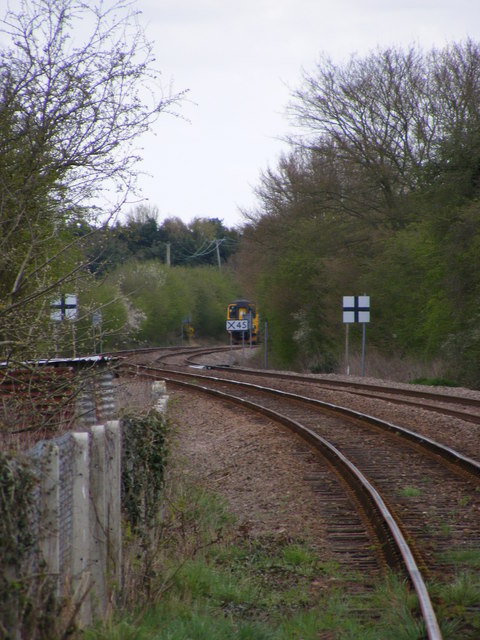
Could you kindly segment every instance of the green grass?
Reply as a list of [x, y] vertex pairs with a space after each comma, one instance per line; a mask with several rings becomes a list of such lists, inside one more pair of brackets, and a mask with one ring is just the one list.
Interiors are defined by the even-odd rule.
[[[155, 596], [145, 600], [140, 589], [131, 600], [131, 606], [100, 627], [83, 632], [83, 640], [315, 640], [322, 638], [341, 640], [420, 640], [426, 636], [419, 618], [417, 599], [405, 582], [392, 575], [369, 590], [357, 588], [362, 582], [362, 575], [342, 571], [333, 563], [324, 561], [321, 554], [305, 540], [276, 535], [239, 537], [234, 520], [220, 498], [199, 488], [179, 486], [169, 503], [169, 517], [164, 523], [160, 546], [153, 555], [149, 593]], [[451, 551], [439, 561], [459, 566], [458, 578], [451, 584], [430, 586], [438, 611], [444, 640], [472, 639], [480, 637], [480, 621], [473, 605], [480, 601], [478, 570], [480, 554], [473, 551]]]
[[410, 486], [406, 486], [401, 489], [400, 488], [399, 494], [404, 497], [417, 497], [421, 495], [421, 494], [420, 490], [416, 487]]
[[[212, 567], [204, 567], [204, 573], [198, 564], [193, 574], [190, 568], [186, 571], [185, 580], [179, 578], [180, 589], [171, 591], [168, 596], [147, 611], [140, 619], [131, 617], [103, 629], [86, 633], [85, 638], [99, 640], [227, 640], [235, 639], [256, 640], [318, 640], [321, 633], [330, 633], [329, 637], [356, 640], [394, 638], [400, 640], [412, 640], [423, 637], [422, 627], [415, 618], [416, 603], [406, 588], [393, 577], [367, 597], [345, 595], [339, 585], [329, 589], [328, 594], [313, 595], [301, 585], [288, 588], [279, 586], [275, 576], [270, 582], [251, 573], [250, 578], [254, 584], [250, 589], [244, 585], [233, 586], [230, 574], [212, 572]], [[297, 576], [289, 575], [294, 582]]]
[[470, 548], [468, 549], [452, 549], [440, 556], [440, 562], [453, 563], [463, 569], [480, 569], [480, 548]]
[[456, 638], [464, 640], [478, 640], [480, 636], [480, 577], [478, 571], [469, 570], [458, 573], [454, 581], [448, 584], [432, 585], [431, 590], [434, 600], [437, 604], [437, 615], [441, 615], [445, 628], [449, 629], [451, 638]]

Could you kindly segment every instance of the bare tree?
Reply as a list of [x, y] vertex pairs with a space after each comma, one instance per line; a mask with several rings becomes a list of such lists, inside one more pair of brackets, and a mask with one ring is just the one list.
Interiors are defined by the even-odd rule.
[[184, 93], [163, 95], [159, 72], [155, 69], [152, 48], [138, 22], [138, 14], [129, 0], [118, 0], [107, 9], [102, 1], [62, 0], [22, 0], [18, 9], [8, 11], [2, 23], [4, 36], [10, 44], [0, 54], [0, 337], [7, 355], [38, 346], [42, 330], [49, 331], [49, 300], [79, 277], [84, 265], [80, 243], [86, 234], [76, 233], [77, 224], [86, 221], [94, 228], [114, 216], [135, 185], [135, 166], [140, 157], [134, 142], [148, 131], [160, 113], [173, 113]]
[[480, 116], [480, 49], [476, 43], [468, 42], [425, 53], [414, 47], [405, 51], [393, 48], [375, 52], [363, 59], [352, 57], [346, 65], [338, 66], [326, 58], [322, 58], [312, 74], [305, 74], [302, 86], [294, 92], [290, 113], [306, 135], [296, 137], [296, 143], [321, 152], [327, 147], [334, 151], [337, 166], [355, 189], [341, 190], [339, 204], [346, 204], [355, 215], [362, 209], [362, 198], [352, 198], [353, 194], [368, 196], [367, 205], [383, 212], [383, 220], [394, 228], [403, 226], [408, 220], [408, 202], [420, 191], [428, 189], [441, 172], [451, 171], [452, 159], [478, 158], [478, 148]]

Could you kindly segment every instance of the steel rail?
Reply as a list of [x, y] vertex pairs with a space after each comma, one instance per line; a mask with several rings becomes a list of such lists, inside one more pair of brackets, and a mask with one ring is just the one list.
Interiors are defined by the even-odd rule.
[[[416, 562], [413, 554], [398, 524], [380, 494], [357, 467], [340, 451], [333, 445], [322, 437], [300, 423], [274, 410], [248, 400], [205, 386], [175, 379], [165, 375], [163, 371], [158, 370], [153, 375], [158, 376], [168, 382], [217, 397], [223, 400], [236, 403], [274, 419], [289, 428], [318, 450], [334, 464], [337, 469], [342, 469], [341, 473], [369, 513], [375, 514], [372, 523], [379, 536], [391, 548], [393, 540], [394, 548], [403, 560], [403, 565], [410, 581], [417, 595], [424, 622], [428, 640], [442, 640], [442, 635], [431, 600], [420, 570]], [[378, 525], [379, 519], [390, 533], [389, 539], [386, 536], [383, 527]], [[170, 373], [174, 375], [193, 375], [175, 372]], [[393, 564], [395, 553], [389, 558]], [[139, 368], [151, 370], [151, 367]]]
[[[397, 404], [414, 407], [452, 417], [477, 424], [480, 424], [480, 415], [452, 409], [442, 406], [438, 406], [413, 400], [408, 400], [404, 398], [400, 398], [396, 395], [391, 396], [387, 395], [391, 389], [383, 391], [381, 387], [371, 387], [384, 395], [378, 395], [374, 393], [360, 390], [346, 391], [345, 392], [368, 398], [390, 402]], [[476, 406], [473, 401], [475, 399], [468, 399], [459, 398], [451, 401], [449, 396], [439, 395], [436, 396], [436, 401], [454, 404], [461, 404], [465, 405]], [[339, 390], [321, 383], [322, 388], [338, 391]], [[408, 394], [408, 389], [404, 392]], [[462, 401], [467, 400], [467, 402]]]
[[[174, 357], [178, 355], [190, 354], [190, 357], [185, 359], [185, 362], [189, 363], [191, 367], [192, 366], [199, 366], [190, 361], [192, 358], [200, 356], [207, 354], [220, 352], [230, 350], [230, 347], [223, 346], [221, 347], [212, 347], [208, 348], [198, 347], [178, 347], [176, 352], [166, 353], [159, 356], [158, 360], [162, 360], [165, 358], [169, 358]], [[232, 349], [234, 350], [238, 350], [242, 348], [241, 346], [233, 346]], [[191, 354], [192, 351], [195, 350], [195, 353]]]
[[[404, 395], [455, 404], [461, 404], [465, 406], [469, 406], [480, 407], [480, 399], [442, 394], [442, 393], [425, 390], [400, 388], [353, 381], [325, 379], [320, 376], [307, 375], [292, 373], [286, 373], [261, 369], [252, 369], [244, 367], [237, 367], [233, 368], [228, 365], [212, 364], [202, 365], [207, 369], [230, 370], [240, 374], [253, 375], [264, 377], [287, 379], [291, 381], [306, 382], [328, 388], [335, 389], [339, 387], [356, 389], [358, 393], [362, 391], [369, 392], [376, 391], [387, 394], [390, 393], [394, 396], [400, 395]], [[193, 366], [201, 366], [193, 362], [194, 354], [191, 357], [186, 359], [187, 363]]]
[[229, 365], [215, 364], [195, 364], [195, 355], [205, 355], [198, 353], [186, 358], [186, 362], [189, 366], [211, 370], [234, 371], [239, 374], [254, 375], [262, 377], [276, 378], [293, 382], [305, 382], [316, 385], [324, 389], [336, 391], [340, 388], [347, 393], [358, 395], [362, 397], [385, 401], [407, 406], [411, 406], [459, 419], [476, 424], [480, 424], [480, 414], [470, 413], [427, 403], [423, 404], [417, 401], [398, 397], [402, 395], [409, 397], [428, 400], [467, 407], [480, 407], [480, 399], [450, 395], [424, 390], [399, 388], [373, 384], [347, 381], [343, 380], [333, 380], [293, 373], [286, 373], [241, 367], [233, 368]]
[[[428, 437], [417, 433], [406, 428], [367, 414], [362, 413], [352, 409], [313, 398], [292, 393], [273, 388], [245, 382], [212, 376], [201, 376], [208, 380], [219, 383], [229, 384], [235, 386], [252, 389], [311, 404], [325, 411], [346, 416], [352, 419], [357, 419], [376, 427], [402, 437], [418, 446], [422, 447], [448, 461], [456, 467], [460, 467], [476, 478], [480, 477], [480, 462], [464, 455], [459, 452]], [[155, 371], [162, 375], [166, 373], [191, 378], [199, 378], [193, 373], [168, 370], [162, 370], [142, 365], [142, 369]]]

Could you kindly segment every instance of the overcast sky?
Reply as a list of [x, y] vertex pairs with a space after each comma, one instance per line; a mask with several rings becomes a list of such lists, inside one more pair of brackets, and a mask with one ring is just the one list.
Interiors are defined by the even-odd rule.
[[361, 56], [379, 47], [416, 44], [424, 49], [470, 38], [480, 41], [480, 0], [236, 0], [136, 0], [149, 39], [154, 42], [157, 66], [162, 72], [163, 84], [167, 87], [172, 81], [174, 91], [189, 90], [188, 99], [180, 111], [188, 121], [161, 114], [152, 134], [145, 136], [142, 169], [153, 175], [141, 177], [140, 184], [148, 203], [159, 208], [160, 220], [168, 216], [179, 216], [187, 223], [195, 217], [219, 217], [228, 227], [242, 224], [240, 209], [250, 209], [256, 204], [253, 191], [262, 170], [276, 166], [279, 154], [288, 147], [280, 139], [293, 130], [284, 113], [291, 89], [300, 84], [303, 69], [311, 71], [322, 52], [339, 64], [355, 53]]

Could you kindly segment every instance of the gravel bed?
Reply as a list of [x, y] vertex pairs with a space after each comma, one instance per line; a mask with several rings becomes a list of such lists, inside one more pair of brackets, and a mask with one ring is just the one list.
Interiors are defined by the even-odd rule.
[[175, 457], [180, 460], [186, 475], [207, 488], [221, 495], [227, 502], [230, 510], [236, 517], [239, 534], [246, 536], [272, 535], [295, 540], [305, 540], [328, 556], [329, 548], [325, 524], [322, 520], [320, 498], [303, 478], [311, 473], [314, 457], [303, 443], [292, 439], [291, 434], [265, 417], [246, 414], [238, 408], [197, 394], [174, 390], [170, 392], [169, 415], [176, 426], [173, 450]]

